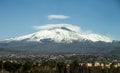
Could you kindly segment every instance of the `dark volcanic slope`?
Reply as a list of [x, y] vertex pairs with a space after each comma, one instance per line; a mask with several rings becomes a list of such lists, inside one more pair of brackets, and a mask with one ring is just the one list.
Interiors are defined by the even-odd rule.
[[52, 54], [56, 53], [60, 54], [67, 53], [72, 53], [87, 54], [98, 54], [113, 55], [119, 55], [119, 53], [115, 53], [115, 52], [119, 52], [120, 50], [120, 42], [104, 43], [106, 42], [98, 42], [86, 41], [78, 42], [74, 41], [73, 43], [55, 43], [51, 41], [50, 43], [50, 41], [48, 42], [49, 41], [45, 42], [45, 41], [41, 43], [39, 42], [29, 42], [21, 41], [17, 42], [13, 41], [15, 42], [4, 43], [0, 43], [0, 54], [12, 53], [23, 54]]

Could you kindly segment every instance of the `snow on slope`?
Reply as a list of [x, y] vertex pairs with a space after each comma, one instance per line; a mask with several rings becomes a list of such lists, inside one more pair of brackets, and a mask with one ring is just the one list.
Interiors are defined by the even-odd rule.
[[107, 42], [111, 42], [113, 41], [109, 38], [105, 36], [96, 34], [92, 34], [88, 33], [90, 34], [81, 31], [79, 27], [69, 24], [48, 24], [50, 25], [38, 26], [34, 26], [35, 29], [39, 29], [39, 30], [38, 32], [23, 36], [12, 38], [3, 40], [6, 41], [22, 41], [20, 40], [32, 41], [41, 42], [41, 40], [48, 39], [52, 40], [53, 41], [58, 43], [61, 42], [66, 42], [71, 43], [72, 41], [76, 41], [89, 40], [94, 42], [99, 41]]

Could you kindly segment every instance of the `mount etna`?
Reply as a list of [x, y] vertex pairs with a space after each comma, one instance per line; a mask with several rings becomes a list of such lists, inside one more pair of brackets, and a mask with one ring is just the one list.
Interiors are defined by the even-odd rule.
[[87, 31], [82, 31], [79, 27], [69, 24], [50, 24], [48, 25], [40, 26], [36, 27], [38, 26], [33, 27], [40, 30], [39, 31], [34, 33], [18, 37], [11, 38], [9, 39], [1, 40], [0, 43], [0, 54], [6, 54], [6, 53], [10, 54], [14, 53], [19, 54], [60, 54], [69, 53], [84, 54], [107, 55], [120, 55], [120, 41], [117, 41], [113, 40], [110, 38], [103, 35], [96, 34], [85, 32]]

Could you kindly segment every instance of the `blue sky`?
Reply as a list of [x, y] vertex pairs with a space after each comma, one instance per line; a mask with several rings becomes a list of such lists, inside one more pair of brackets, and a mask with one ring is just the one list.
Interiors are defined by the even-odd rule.
[[[116, 39], [120, 40], [120, 0], [0, 0], [0, 39], [4, 39], [12, 37], [19, 36], [32, 33], [37, 31], [32, 28], [33, 26], [37, 26], [46, 24], [65, 23], [76, 25], [80, 27], [84, 30], [89, 30], [95, 33], [105, 35], [114, 39]], [[69, 17], [68, 19], [55, 19], [51, 20], [47, 18], [48, 15], [52, 15], [50, 14], [70, 16]]]

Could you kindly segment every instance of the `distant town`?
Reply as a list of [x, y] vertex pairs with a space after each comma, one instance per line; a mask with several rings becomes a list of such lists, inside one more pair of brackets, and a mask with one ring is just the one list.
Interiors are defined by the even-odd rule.
[[[65, 54], [59, 55], [61, 54], [41, 55], [23, 55], [12, 54], [8, 55], [4, 55], [0, 56], [1, 64], [0, 62], [1, 72], [4, 73], [119, 73], [120, 71], [120, 57], [118, 56], [108, 56], [96, 55], [96, 56], [91, 55], [87, 55], [71, 54]], [[17, 67], [19, 68], [17, 70], [15, 67], [15, 71], [14, 68], [14, 67], [18, 66]], [[96, 71], [101, 71], [99, 72]], [[72, 72], [71, 70], [72, 68]]]

